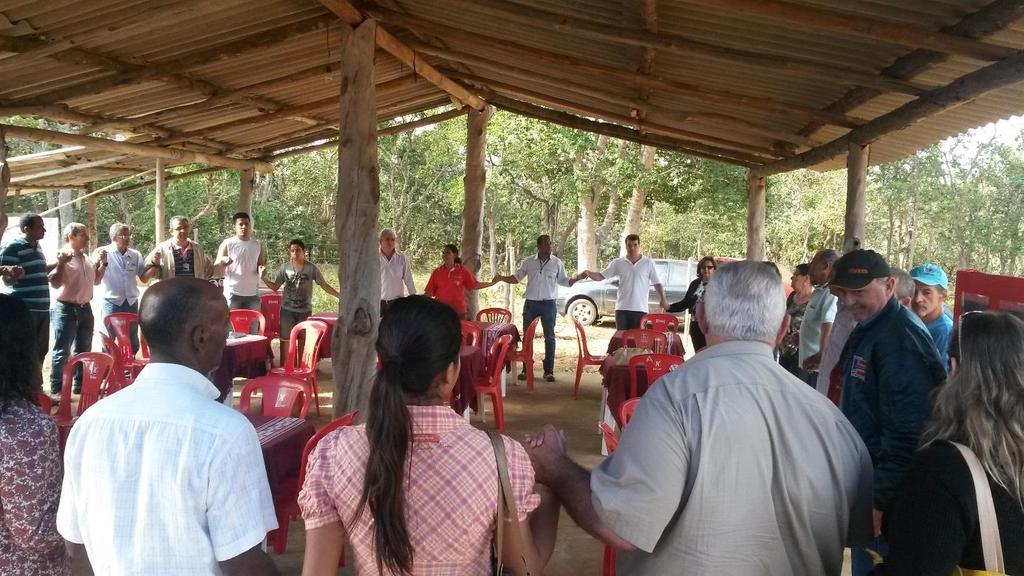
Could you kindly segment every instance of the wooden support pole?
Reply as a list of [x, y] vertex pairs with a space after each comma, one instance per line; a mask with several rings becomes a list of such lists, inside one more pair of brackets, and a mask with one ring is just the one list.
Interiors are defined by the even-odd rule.
[[374, 64], [376, 22], [368, 19], [353, 30], [345, 26], [341, 27], [342, 36], [340, 94], [341, 100], [338, 187], [335, 208], [335, 235], [341, 250], [338, 271], [340, 291], [339, 314], [331, 344], [334, 375], [333, 411], [335, 418], [355, 408], [365, 415], [376, 365], [374, 348], [379, 320], [380, 293], [379, 250], [377, 234], [379, 211], [378, 153], [376, 131]]
[[166, 181], [164, 163], [163, 159], [157, 159], [155, 171], [155, 192], [154, 215], [154, 240], [159, 243], [164, 237], [165, 230], [164, 226], [168, 225], [166, 217]]
[[88, 149], [102, 150], [151, 158], [161, 158], [175, 162], [186, 163], [204, 163], [239, 169], [254, 169], [261, 172], [270, 172], [274, 169], [271, 164], [255, 160], [246, 160], [173, 148], [114, 141], [107, 139], [26, 127], [2, 124], [8, 137], [73, 146], [81, 146]]
[[870, 146], [850, 143], [847, 158], [847, 196], [846, 200], [843, 251], [847, 252], [857, 247], [861, 247], [864, 237], [866, 214], [866, 193], [867, 169], [869, 164]]
[[6, 136], [4, 127], [0, 125], [0, 233], [6, 230], [8, 218], [6, 208], [6, 202], [10, 186], [10, 169], [7, 160]]
[[[467, 119], [466, 165], [464, 179], [464, 202], [461, 247], [460, 254], [464, 264], [474, 275], [478, 275], [481, 269], [481, 249], [483, 226], [483, 206], [486, 181], [486, 153], [487, 125], [493, 113], [493, 108], [488, 107], [481, 111], [471, 111]], [[477, 291], [467, 291], [468, 312], [474, 318], [479, 308]]]
[[[99, 246], [99, 237], [97, 227], [96, 213], [97, 205], [97, 196], [90, 196], [86, 199], [87, 207], [87, 226], [90, 238], [89, 247], [90, 252], [94, 251]], [[91, 191], [91, 184], [86, 190]]]
[[747, 239], [746, 260], [763, 261], [765, 258], [766, 235], [765, 228], [766, 206], [766, 177], [755, 175], [752, 171], [748, 171], [747, 182]]
[[239, 195], [236, 207], [236, 212], [244, 212], [250, 215], [250, 220], [252, 220], [252, 201], [255, 173], [253, 170], [239, 170], [239, 176], [240, 182]]

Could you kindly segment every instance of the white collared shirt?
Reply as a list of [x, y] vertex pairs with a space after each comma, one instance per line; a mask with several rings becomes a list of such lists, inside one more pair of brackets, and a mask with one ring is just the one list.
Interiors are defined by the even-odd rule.
[[[107, 268], [101, 281], [102, 291], [102, 297], [117, 304], [122, 304], [126, 301], [130, 304], [134, 304], [138, 301], [140, 294], [137, 280], [143, 272], [142, 259], [140, 252], [128, 247], [123, 254], [119, 251], [115, 243], [100, 247], [107, 252]], [[93, 256], [93, 262], [98, 261], [98, 251]]]
[[[408, 259], [404, 253], [395, 251], [390, 259], [386, 258], [384, 254], [380, 252], [381, 300], [391, 300], [416, 294], [416, 290], [410, 265]], [[406, 288], [409, 294], [404, 293]]]
[[602, 273], [606, 280], [617, 276], [620, 280], [617, 295], [616, 310], [648, 312], [649, 292], [651, 285], [661, 284], [653, 260], [642, 255], [634, 264], [625, 257], [619, 257], [612, 261]]
[[145, 367], [134, 384], [96, 403], [74, 424], [65, 450], [63, 487], [57, 518], [58, 530], [67, 541], [84, 544], [94, 573], [113, 576], [143, 574], [155, 576], [220, 575], [219, 562], [234, 558], [262, 542], [268, 531], [278, 527], [258, 437], [251, 423], [240, 413], [215, 401], [219, 391], [203, 375], [178, 364], [153, 363]]
[[542, 261], [537, 254], [524, 259], [514, 274], [515, 278], [520, 282], [527, 277], [527, 285], [525, 293], [525, 300], [553, 300], [557, 298], [559, 285], [568, 287], [569, 283], [563, 263], [558, 257], [551, 255], [546, 261]]

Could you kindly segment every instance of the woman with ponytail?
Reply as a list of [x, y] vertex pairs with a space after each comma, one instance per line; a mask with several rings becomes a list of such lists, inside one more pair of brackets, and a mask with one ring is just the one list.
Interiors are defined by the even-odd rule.
[[[493, 447], [486, 433], [476, 429], [448, 406], [451, 392], [459, 375], [460, 321], [451, 307], [425, 297], [412, 296], [395, 301], [380, 326], [376, 349], [380, 364], [364, 426], [344, 427], [324, 437], [310, 456], [305, 483], [299, 498], [307, 533], [303, 576], [334, 576], [344, 541], [351, 543], [358, 574], [408, 575], [412, 574], [481, 575], [492, 573], [491, 545], [494, 537], [499, 484]], [[553, 550], [559, 507], [545, 487], [534, 484], [534, 472], [523, 446], [508, 438], [503, 438], [521, 531], [519, 539], [505, 531], [502, 560], [517, 575], [527, 574], [526, 565], [543, 567]]]
[[442, 254], [443, 260], [442, 264], [433, 270], [423, 293], [450, 306], [462, 319], [473, 320], [468, 315], [468, 308], [465, 294], [467, 290], [480, 290], [496, 284], [496, 279], [486, 282], [479, 282], [470, 270], [463, 265], [459, 255], [459, 248], [453, 244], [445, 244]]

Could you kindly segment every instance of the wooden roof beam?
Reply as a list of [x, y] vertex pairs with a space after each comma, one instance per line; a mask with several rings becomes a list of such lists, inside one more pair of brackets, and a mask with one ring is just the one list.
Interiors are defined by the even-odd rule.
[[1012, 56], [1016, 50], [942, 32], [938, 32], [912, 24], [890, 21], [777, 0], [687, 0], [692, 4], [697, 4], [719, 12], [739, 12], [747, 16], [757, 16], [801, 27], [807, 27], [915, 48], [923, 48], [946, 54], [962, 56], [985, 62], [997, 61]]
[[[863, 120], [846, 115], [826, 112], [811, 107], [787, 103], [763, 97], [744, 95], [695, 85], [587, 61], [557, 53], [542, 50], [429, 21], [391, 14], [387, 17], [390, 22], [392, 17], [403, 26], [452, 39], [457, 39], [459, 43], [469, 45], [476, 49], [490, 49], [509, 56], [509, 60], [540, 69], [558, 68], [571, 70], [573, 74], [583, 74], [608, 81], [623, 82], [633, 86], [669, 92], [720, 104], [751, 108], [777, 114], [796, 114], [849, 128], [862, 124]], [[414, 41], [413, 46], [420, 52], [446, 58], [453, 51]]]
[[81, 163], [74, 164], [58, 168], [20, 175], [16, 176], [12, 175], [11, 182], [15, 184], [29, 182], [36, 180], [80, 171], [108, 165], [130, 158], [130, 155], [118, 155], [112, 157]]
[[472, 6], [474, 10], [482, 10], [498, 16], [554, 31], [626, 46], [649, 48], [688, 56], [697, 55], [721, 61], [802, 75], [807, 77], [827, 79], [847, 86], [864, 86], [887, 92], [917, 95], [929, 89], [910, 82], [838, 64], [825, 64], [814, 60], [729, 48], [689, 39], [682, 35], [660, 32], [655, 33], [599, 23], [502, 0], [448, 0], [461, 4]]
[[760, 167], [755, 171], [762, 176], [813, 166], [845, 153], [851, 143], [864, 146], [887, 134], [900, 130], [914, 123], [975, 99], [988, 92], [1024, 81], [1024, 51], [1016, 55], [961, 77], [948, 85], [934, 89], [913, 101], [877, 118], [839, 138], [798, 155]]
[[[462, 86], [442, 74], [428, 62], [420, 57], [412, 48], [391, 34], [384, 27], [377, 26], [375, 40], [377, 45], [408, 66], [417, 74], [421, 76], [458, 100], [462, 105], [469, 106], [476, 110], [482, 110], [485, 104], [482, 100]], [[346, 0], [319, 0], [321, 4], [337, 16], [344, 22], [353, 27], [361, 23], [366, 18], [362, 13]]]
[[82, 147], [95, 150], [101, 150], [150, 158], [158, 158], [185, 163], [203, 163], [238, 169], [252, 169], [262, 172], [270, 172], [274, 169], [270, 164], [255, 160], [247, 160], [212, 154], [207, 154], [178, 149], [149, 145], [131, 143], [40, 129], [2, 124], [3, 128], [8, 137], [35, 141]]

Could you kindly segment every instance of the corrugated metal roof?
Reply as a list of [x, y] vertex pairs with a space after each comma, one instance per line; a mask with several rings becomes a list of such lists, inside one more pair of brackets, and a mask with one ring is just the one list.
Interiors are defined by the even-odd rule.
[[[713, 157], [753, 166], [783, 159], [845, 135], [853, 123], [875, 119], [914, 99], [918, 92], [946, 85], [989, 64], [960, 56], [945, 57], [899, 82], [879, 76], [882, 70], [915, 50], [903, 40], [870, 38], [738, 9], [725, 9], [704, 0], [516, 0], [495, 6], [492, 0], [390, 0], [381, 3], [409, 21], [382, 23], [394, 35], [426, 50], [425, 58], [483, 95], [494, 94], [580, 117], [621, 124]], [[95, 0], [0, 0], [0, 50], [10, 38], [20, 43], [18, 50], [40, 50], [35, 56], [0, 51], [0, 109], [38, 108], [38, 115], [138, 134], [129, 140], [253, 158], [337, 132], [341, 21], [319, 4], [305, 0]], [[1024, 85], [1018, 82], [913, 124], [872, 143], [872, 164], [895, 160], [942, 138], [1024, 111]], [[791, 4], [938, 32], [992, 5], [989, 0], [795, 0]], [[449, 96], [379, 49], [375, 69], [380, 120], [448, 104]], [[116, 155], [90, 150], [18, 165], [13, 170], [18, 185], [77, 185], [150, 167], [151, 160], [127, 159], [21, 183], [31, 173], [50, 172], [77, 162], [103, 163]], [[688, 52], [655, 47], [649, 73], [653, 86], [628, 75], [643, 70], [647, 48], [545, 21], [529, 10], [553, 13], [556, 22], [574, 19], [601, 26], [606, 34], [644, 33], [644, 2], [654, 5], [656, 32], [697, 44]], [[885, 84], [886, 90], [823, 122], [823, 112], [857, 86]], [[1020, 50], [1024, 47], [1024, 22], [1017, 20], [983, 38], [984, 43]], [[155, 67], [162, 73], [138, 78], [122, 76]], [[819, 168], [841, 167], [843, 159], [832, 159]], [[707, 55], [707, 51], [730, 50], [733, 57]], [[765, 58], [792, 65], [762, 65]], [[68, 107], [55, 115], [54, 105]]]

